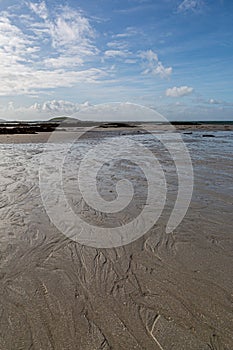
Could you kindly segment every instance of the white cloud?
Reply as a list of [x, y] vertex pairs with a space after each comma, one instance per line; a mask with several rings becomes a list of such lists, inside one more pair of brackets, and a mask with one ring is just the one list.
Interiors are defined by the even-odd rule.
[[45, 1], [40, 2], [42, 3], [34, 3], [30, 2], [29, 4], [29, 8], [35, 12], [39, 17], [45, 20], [48, 18], [48, 12]]
[[127, 33], [120, 33], [113, 36], [116, 38], [125, 38], [131, 36]]
[[161, 115], [154, 110], [141, 105], [128, 102], [122, 102], [120, 103], [110, 103], [95, 105], [90, 106], [82, 108], [75, 114], [75, 117], [81, 120], [88, 120], [100, 122], [101, 121], [116, 122], [139, 121], [163, 121], [167, 120]]
[[[30, 4], [31, 9], [41, 18], [45, 21], [41, 22], [33, 26], [32, 30], [36, 33], [40, 33], [44, 39], [46, 38], [50, 40], [54, 49], [61, 55], [57, 58], [52, 58], [52, 65], [56, 67], [63, 66], [64, 62], [66, 67], [68, 62], [69, 63], [73, 64], [69, 58], [74, 58], [73, 62], [82, 63], [84, 59], [87, 60], [89, 56], [92, 56], [98, 53], [97, 48], [93, 45], [93, 41], [95, 34], [93, 29], [90, 24], [88, 19], [82, 15], [79, 11], [74, 10], [66, 6], [61, 8], [60, 12], [55, 14], [55, 18], [48, 17], [48, 11], [44, 2], [40, 5]], [[47, 16], [41, 16], [41, 7], [47, 12]]]
[[[94, 33], [88, 20], [79, 11], [75, 11], [67, 7], [60, 7], [58, 12], [51, 16], [44, 1], [40, 3], [30, 3], [28, 5], [32, 12], [32, 16], [17, 17], [15, 13], [12, 14], [5, 12], [0, 13], [0, 66], [1, 64], [0, 77], [1, 82], [0, 89], [0, 96], [27, 95], [33, 95], [37, 92], [60, 87], [71, 87], [79, 83], [88, 82], [95, 82], [107, 76], [107, 72], [87, 64], [98, 51], [92, 41], [94, 37]], [[44, 45], [50, 46], [45, 50]], [[23, 27], [27, 21], [27, 27]]]
[[[111, 103], [99, 105], [92, 105], [88, 102], [82, 103], [77, 103], [61, 100], [53, 100], [42, 103], [35, 103], [28, 107], [15, 107], [13, 102], [9, 102], [7, 106], [0, 106], [0, 119], [15, 120], [47, 120], [53, 117], [62, 116], [71, 116], [81, 120], [110, 121], [141, 121], [143, 116], [143, 121], [162, 121], [163, 119], [162, 115], [164, 115], [170, 120], [200, 120], [200, 118], [208, 120], [218, 119], [219, 120], [232, 120], [232, 109], [227, 106], [212, 106], [196, 105], [194, 108], [188, 104], [177, 102], [168, 104], [168, 103], [150, 107], [153, 109], [149, 109], [144, 106], [130, 103]], [[156, 111], [163, 114], [158, 114]]]
[[127, 49], [128, 45], [125, 41], [122, 41], [118, 40], [116, 41], [112, 41], [107, 43], [107, 46], [112, 49], [123, 50]]
[[137, 62], [137, 60], [135, 59], [126, 59], [125, 62], [127, 64], [136, 64]]
[[105, 56], [109, 58], [118, 57], [125, 57], [129, 54], [125, 51], [121, 50], [108, 50], [106, 51], [105, 52]]
[[43, 103], [36, 103], [28, 107], [14, 107], [14, 103], [10, 103], [7, 108], [0, 108], [0, 118], [4, 119], [7, 115], [10, 120], [47, 120], [53, 117], [64, 116], [69, 116], [81, 120], [89, 120], [98, 122], [105, 121], [111, 122], [116, 121], [121, 122], [141, 120], [148, 121], [165, 121], [164, 117], [155, 111], [144, 106], [127, 102], [123, 103], [111, 103], [92, 105], [88, 102], [82, 103], [80, 104], [62, 100], [54, 100], [50, 101], [47, 101]]
[[35, 103], [28, 107], [15, 107], [13, 102], [10, 102], [7, 107], [0, 106], [0, 118], [3, 119], [7, 118], [9, 120], [47, 120], [53, 117], [66, 116], [70, 116], [78, 112], [83, 109], [87, 108], [91, 105], [87, 102], [80, 104], [62, 100], [50, 100], [52, 101], [47, 101], [43, 103]]
[[186, 86], [182, 86], [180, 87], [176, 87], [170, 88], [166, 90], [166, 96], [171, 97], [181, 97], [191, 94], [193, 92], [193, 88], [191, 87]]
[[62, 100], [56, 101], [58, 100], [53, 100], [51, 101], [47, 101], [41, 104], [37, 103], [34, 104], [28, 108], [30, 110], [36, 112], [42, 113], [47, 113], [48, 117], [50, 115], [60, 116], [58, 115], [71, 115], [78, 112], [80, 110], [80, 106], [84, 106], [79, 104], [78, 104], [67, 101]]
[[[54, 47], [66, 46], [75, 43], [88, 44], [90, 43], [90, 39], [94, 37], [94, 31], [91, 26], [88, 19], [81, 14], [81, 12], [74, 10], [67, 6], [60, 7], [60, 11], [55, 12], [55, 16], [51, 16], [48, 10], [45, 2], [44, 1], [40, 3], [29, 3], [29, 7], [39, 18], [44, 21], [37, 23], [42, 28], [44, 23], [44, 31], [50, 34]], [[34, 28], [36, 25], [34, 22]]]
[[119, 39], [120, 37], [120, 39], [123, 38], [128, 38], [138, 34], [138, 29], [137, 29], [133, 27], [127, 27], [125, 31], [126, 32], [120, 33], [115, 34], [111, 37]]
[[54, 22], [49, 22], [50, 31], [53, 42], [54, 47], [66, 46], [65, 47], [75, 44], [78, 44], [86, 48], [91, 49], [90, 39], [94, 37], [94, 32], [89, 23], [88, 19], [82, 16], [78, 11], [70, 10], [69, 8], [65, 8], [63, 12], [57, 16]]
[[33, 45], [32, 40], [26, 35], [16, 26], [11, 23], [10, 19], [4, 15], [0, 17], [0, 44], [1, 42], [0, 50], [0, 55], [1, 71], [5, 66], [9, 68], [12, 64], [16, 64], [19, 60], [25, 62], [28, 58], [28, 54], [30, 57], [30, 53], [36, 52], [37, 50]]
[[84, 62], [84, 59], [79, 56], [75, 55], [77, 56], [60, 56], [56, 58], [48, 58], [44, 60], [45, 66], [51, 68], [59, 69], [60, 68], [69, 68], [73, 67], [82, 66]]
[[[9, 69], [8, 74], [3, 77], [2, 82], [0, 86], [0, 96], [26, 95], [33, 95], [39, 90], [40, 92], [46, 89], [53, 89], [61, 87], [71, 87], [78, 83], [94, 83], [98, 80], [105, 77], [106, 73], [99, 69], [91, 68], [86, 70], [78, 71], [68, 71], [56, 69], [57, 70], [37, 70], [35, 71], [31, 68], [26, 68], [22, 66], [21, 71], [18, 70], [21, 68], [20, 64], [17, 67], [17, 71], [14, 69], [11, 73]], [[0, 72], [0, 77], [4, 76]]]
[[203, 0], [183, 0], [178, 7], [178, 12], [186, 12], [190, 11], [197, 12], [201, 10], [203, 8], [204, 4]]
[[169, 77], [172, 73], [172, 67], [167, 67], [167, 68], [163, 66], [164, 65], [160, 62], [158, 62], [158, 65], [152, 69], [146, 70], [146, 74], [151, 73], [154, 75], [159, 75], [160, 77], [165, 78]]
[[211, 104], [221, 104], [221, 101], [216, 100], [212, 98], [210, 99], [209, 99], [208, 103]]
[[158, 55], [154, 52], [151, 50], [147, 50], [149, 51], [145, 51], [140, 54], [140, 57], [147, 60], [151, 63], [156, 62], [158, 62]]
[[162, 78], [168, 78], [172, 73], [172, 67], [164, 67], [164, 66], [160, 60], [159, 62], [158, 56], [156, 53], [151, 50], [149, 50], [147, 51], [141, 52], [139, 56], [140, 57], [144, 60], [145, 64], [145, 70], [142, 72], [145, 74], [158, 75]]

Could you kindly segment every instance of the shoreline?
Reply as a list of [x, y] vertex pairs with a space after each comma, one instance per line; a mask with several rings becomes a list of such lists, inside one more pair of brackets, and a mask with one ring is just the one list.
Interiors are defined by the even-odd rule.
[[[99, 137], [99, 132], [103, 137], [112, 136], [119, 136], [128, 134], [130, 135], [140, 133], [144, 128], [150, 132], [165, 132], [171, 130], [171, 125], [167, 124], [145, 123], [139, 125], [135, 124], [131, 124], [123, 126], [116, 126], [112, 123], [95, 126], [91, 126], [95, 129], [91, 131], [91, 137]], [[32, 127], [28, 126], [27, 133], [19, 127], [15, 127], [15, 133], [12, 132], [12, 128], [8, 133], [7, 130], [1, 131], [2, 126], [0, 126], [0, 144], [44, 143], [48, 142], [49, 138], [56, 129], [53, 125], [51, 128], [53, 130], [46, 131], [46, 128], [42, 131], [35, 132], [35, 126]], [[205, 123], [201, 124], [187, 123], [180, 123], [173, 126], [175, 131], [181, 132], [181, 134], [191, 134], [199, 131], [205, 133], [205, 132], [228, 131], [233, 131], [233, 124], [221, 123], [213, 124]], [[88, 127], [87, 124], [80, 124], [80, 126], [72, 127], [65, 125], [60, 125], [58, 129], [62, 140], [69, 138], [69, 132], [83, 132]], [[93, 134], [97, 132], [97, 136]]]

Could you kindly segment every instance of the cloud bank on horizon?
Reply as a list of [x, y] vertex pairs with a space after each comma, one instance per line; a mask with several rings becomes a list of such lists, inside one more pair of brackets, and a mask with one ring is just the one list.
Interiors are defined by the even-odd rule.
[[52, 116], [70, 115], [87, 106], [113, 102], [131, 102], [151, 107], [171, 120], [198, 119], [233, 119], [232, 79], [233, 71], [231, 59], [233, 51], [232, 37], [233, 29], [233, 5], [231, 1], [185, 0], [164, 0], [160, 1], [148, 0], [118, 0], [114, 2], [103, 0], [100, 7], [94, 0], [79, 1], [69, 0], [65, 3], [51, 0], [29, 1], [1, 0], [0, 8], [0, 119], [48, 119]]

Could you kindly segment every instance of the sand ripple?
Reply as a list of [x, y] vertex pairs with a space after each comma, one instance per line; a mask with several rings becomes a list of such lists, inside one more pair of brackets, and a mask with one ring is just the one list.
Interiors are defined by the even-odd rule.
[[[82, 246], [67, 239], [51, 224], [42, 204], [37, 173], [43, 144], [1, 145], [0, 150], [0, 281], [0, 350], [16, 349], [53, 350], [133, 349], [216, 350], [233, 349], [232, 332], [233, 327], [232, 298], [232, 264], [233, 260], [232, 213], [232, 159], [225, 144], [215, 140], [214, 149], [207, 140], [199, 142], [198, 150], [195, 140], [188, 143], [194, 159], [195, 189], [191, 206], [185, 219], [173, 234], [166, 235], [165, 224], [171, 205], [169, 201], [161, 219], [148, 234], [132, 244], [115, 249], [96, 249]], [[100, 224], [106, 219], [103, 214], [88, 210], [80, 198], [76, 198], [74, 190], [76, 185], [75, 170], [69, 161], [70, 169], [67, 174], [65, 187], [75, 211]], [[105, 165], [106, 180], [99, 183], [99, 189], [106, 198], [110, 199], [115, 195], [111, 191], [114, 179], [111, 175], [111, 166]], [[116, 220], [125, 222], [140, 209], [139, 201], [145, 194], [143, 188], [137, 192], [137, 205], [131, 206], [127, 215], [122, 213]], [[143, 183], [143, 174], [133, 172], [129, 165], [123, 164], [124, 172]], [[77, 159], [86, 148], [85, 143], [78, 148], [76, 155]], [[169, 179], [171, 186], [175, 187], [176, 179], [171, 175]], [[172, 170], [167, 159], [167, 174]], [[173, 187], [168, 195], [173, 199]]]

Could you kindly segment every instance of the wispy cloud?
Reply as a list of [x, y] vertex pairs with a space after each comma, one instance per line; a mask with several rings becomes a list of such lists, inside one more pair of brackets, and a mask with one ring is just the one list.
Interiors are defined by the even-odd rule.
[[124, 32], [117, 33], [112, 35], [113, 38], [118, 39], [128, 38], [133, 36], [137, 35], [139, 31], [138, 28], [132, 27], [127, 27]]
[[49, 15], [48, 12], [47, 7], [45, 1], [40, 2], [42, 3], [35, 3], [29, 2], [28, 4], [29, 8], [35, 12], [39, 17], [45, 20], [47, 20]]
[[166, 90], [166, 96], [169, 97], [182, 97], [188, 95], [192, 93], [194, 89], [191, 87], [186, 86], [182, 86], [180, 87], [176, 87], [170, 88]]
[[217, 105], [222, 103], [222, 102], [212, 98], [208, 100], [208, 103], [213, 105], [213, 104]]
[[107, 46], [112, 49], [114, 49], [123, 50], [128, 48], [128, 43], [122, 40], [113, 40], [115, 41], [111, 41], [107, 43]]
[[59, 57], [55, 58], [46, 58], [44, 61], [46, 67], [51, 68], [59, 69], [62, 68], [74, 68], [80, 66], [82, 66], [84, 62], [83, 58], [82, 58], [78, 55], [73, 56], [71, 55], [60, 55]]
[[58, 58], [58, 67], [63, 62], [67, 63], [67, 58], [73, 57], [73, 62], [77, 62], [79, 64], [85, 59], [99, 52], [93, 43], [95, 33], [89, 22], [89, 20], [78, 11], [65, 6], [61, 8], [59, 12], [55, 13], [55, 16], [50, 16], [47, 8], [45, 2], [38, 4], [34, 4], [30, 3], [29, 6], [32, 10], [43, 21], [38, 23], [38, 27], [34, 24], [33, 29], [37, 34], [39, 30], [44, 38], [50, 40], [53, 48], [61, 55]]
[[140, 53], [140, 57], [143, 59], [145, 68], [143, 72], [143, 74], [158, 75], [162, 78], [168, 78], [172, 73], [172, 67], [164, 67], [164, 66], [160, 60], [159, 62], [158, 56], [156, 53], [151, 50], [148, 50]]
[[118, 57], [127, 57], [129, 53], [127, 51], [121, 50], [108, 50], [106, 51], [105, 52], [105, 56], [109, 58]]
[[194, 12], [198, 12], [203, 9], [204, 5], [204, 1], [202, 0], [183, 0], [179, 5], [177, 10], [179, 11], [177, 12], [186, 12], [190, 11]]
[[[35, 94], [35, 91], [42, 91], [46, 89], [54, 89], [58, 87], [70, 87], [82, 82], [95, 82], [103, 78], [108, 74], [97, 66], [89, 67], [85, 65], [98, 51], [97, 47], [93, 44], [94, 32], [88, 20], [79, 11], [73, 10], [66, 6], [60, 8], [51, 16], [44, 1], [40, 3], [29, 3], [28, 6], [31, 11], [31, 16], [27, 16], [21, 17], [21, 21], [27, 21], [27, 28], [23, 27], [22, 23], [10, 13], [2, 12], [0, 16], [0, 62], [1, 66], [0, 75], [1, 82], [0, 89], [0, 96], [15, 95], [23, 94], [26, 95]], [[44, 44], [48, 45], [46, 51], [44, 49]]]

